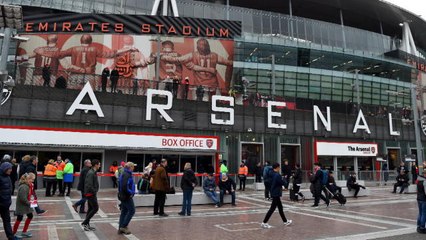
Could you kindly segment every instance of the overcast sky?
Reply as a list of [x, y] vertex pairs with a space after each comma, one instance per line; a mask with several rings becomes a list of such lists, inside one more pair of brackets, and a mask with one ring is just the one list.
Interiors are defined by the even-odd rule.
[[421, 15], [422, 18], [426, 20], [426, 5], [425, 0], [383, 0], [389, 2], [408, 10], [418, 15]]

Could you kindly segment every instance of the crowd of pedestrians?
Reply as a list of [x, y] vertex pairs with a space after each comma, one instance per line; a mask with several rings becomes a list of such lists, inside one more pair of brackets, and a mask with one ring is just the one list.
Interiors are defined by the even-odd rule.
[[[8, 239], [30, 238], [33, 234], [28, 230], [35, 213], [41, 215], [47, 211], [40, 208], [36, 195], [37, 183], [36, 179], [38, 159], [36, 156], [25, 155], [19, 165], [7, 153], [2, 159], [0, 167], [0, 214], [2, 219], [4, 232]], [[113, 176], [113, 185], [117, 187], [117, 194], [119, 202], [120, 216], [118, 226], [118, 234], [131, 234], [129, 225], [135, 213], [134, 195], [138, 192], [142, 194], [155, 193], [153, 214], [162, 217], [169, 216], [165, 211], [165, 204], [167, 194], [176, 192], [170, 183], [167, 159], [162, 159], [158, 165], [155, 159], [144, 168], [143, 176], [136, 184], [133, 174], [136, 164], [129, 162], [114, 163], [109, 169]], [[284, 191], [289, 191], [290, 200], [294, 201], [305, 200], [305, 196], [300, 192], [303, 176], [299, 163], [295, 165], [293, 170], [287, 161], [283, 161], [283, 169], [279, 163], [270, 164], [267, 160], [264, 167], [259, 164], [255, 168], [257, 182], [263, 181], [265, 188], [265, 200], [272, 202], [260, 226], [266, 229], [273, 227], [267, 223], [277, 208], [285, 227], [292, 224], [292, 220], [286, 218], [281, 200]], [[233, 178], [229, 177], [229, 172], [226, 161], [221, 161], [219, 179], [216, 179], [214, 173], [210, 173], [199, 183], [190, 163], [185, 163], [180, 186], [183, 193], [182, 208], [178, 215], [183, 216], [191, 216], [193, 190], [199, 184], [206, 196], [218, 207], [224, 205], [224, 195], [231, 195], [231, 206], [236, 206], [236, 197], [237, 185]], [[81, 225], [85, 231], [96, 231], [95, 227], [90, 225], [90, 221], [99, 209], [97, 194], [99, 190], [99, 185], [97, 173], [102, 165], [98, 159], [86, 159], [81, 171], [77, 189], [81, 194], [81, 199], [72, 205], [76, 213], [87, 214]], [[56, 160], [50, 159], [45, 166], [43, 174], [43, 180], [46, 185], [45, 197], [55, 196], [58, 187], [59, 191], [58, 196], [69, 196], [73, 181], [74, 166], [68, 157], [64, 162], [59, 155]], [[311, 207], [318, 207], [321, 199], [329, 206], [331, 198], [335, 197], [340, 202], [338, 198], [342, 193], [342, 188], [336, 184], [333, 172], [324, 169], [320, 163], [315, 163], [313, 172], [309, 174], [310, 188], [314, 198], [314, 203]], [[425, 188], [426, 184], [426, 170], [420, 176], [416, 167], [416, 175], [417, 197], [419, 212], [417, 223], [417, 231], [425, 234], [426, 208]], [[394, 194], [399, 186], [401, 194], [409, 184], [408, 175], [408, 169], [403, 163], [397, 168], [398, 174], [397, 181], [394, 186]], [[352, 172], [347, 178], [346, 185], [349, 191], [353, 191], [355, 199], [361, 188], [366, 188], [357, 182], [356, 174]], [[238, 170], [239, 190], [244, 192], [248, 171], [246, 162], [242, 161]], [[15, 216], [16, 220], [12, 226], [9, 210], [11, 203], [11, 197], [14, 193], [14, 185], [19, 178], [19, 186], [17, 192]], [[17, 231], [24, 220], [22, 231]], [[88, 206], [87, 213], [85, 206], [86, 202]]]

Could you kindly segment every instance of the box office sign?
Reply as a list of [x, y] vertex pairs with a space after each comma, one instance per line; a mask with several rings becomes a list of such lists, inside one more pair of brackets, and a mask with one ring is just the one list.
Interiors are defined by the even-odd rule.
[[218, 137], [213, 136], [169, 135], [160, 135], [148, 133], [120, 132], [101, 131], [89, 130], [54, 129], [48, 128], [34, 128], [16, 127], [0, 126], [0, 135], [3, 136], [0, 142], [4, 144], [31, 145], [66, 146], [92, 147], [107, 148], [123, 148], [158, 149], [191, 150], [216, 151], [218, 147]]
[[349, 143], [329, 142], [325, 142], [318, 141], [316, 144], [316, 156], [345, 156], [368, 157], [372, 157], [377, 155], [378, 147], [377, 143]]

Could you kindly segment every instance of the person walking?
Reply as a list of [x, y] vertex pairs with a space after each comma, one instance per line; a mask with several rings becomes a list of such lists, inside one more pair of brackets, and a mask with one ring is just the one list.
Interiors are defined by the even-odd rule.
[[248, 173], [248, 169], [244, 162], [241, 162], [238, 173], [238, 177], [240, 182], [239, 186], [239, 190], [245, 191], [246, 180], [247, 178]]
[[270, 208], [267, 213], [262, 223], [261, 222], [261, 227], [264, 228], [268, 229], [272, 227], [272, 226], [268, 224], [268, 221], [277, 207], [280, 215], [285, 226], [290, 226], [288, 225], [292, 224], [292, 220], [288, 220], [285, 215], [283, 211], [283, 208], [281, 200], [282, 194], [282, 189], [284, 185], [284, 182], [281, 176], [280, 171], [280, 164], [278, 163], [274, 163], [272, 167], [273, 169], [271, 187], [271, 192], [272, 202]]
[[[13, 233], [16, 237], [21, 238], [28, 238], [32, 237], [32, 233], [28, 231], [29, 226], [33, 218], [32, 208], [36, 203], [34, 197], [33, 191], [35, 190], [33, 183], [35, 179], [35, 175], [32, 173], [26, 173], [21, 176], [17, 195], [15, 215], [17, 216], [15, 223], [13, 227]], [[26, 215], [27, 217], [21, 234], [17, 234], [18, 229], [20, 224], [23, 219], [23, 215]]]
[[115, 173], [118, 169], [118, 165], [117, 161], [116, 162], [115, 160], [111, 166], [110, 165], [109, 172], [113, 174], [113, 176], [111, 176], [111, 177], [113, 184], [113, 188], [116, 188], [117, 186], [117, 179], [115, 175]]
[[[327, 207], [328, 207], [330, 203], [329, 199], [325, 197], [322, 193], [323, 189], [324, 188], [326, 184], [323, 184], [323, 178], [325, 178], [325, 176], [322, 170], [321, 169], [321, 164], [319, 163], [315, 163], [314, 170], [313, 174], [310, 175], [310, 180], [313, 186], [312, 189], [313, 189], [314, 203], [315, 204], [310, 207], [318, 207], [321, 198], [326, 203]], [[328, 180], [328, 175], [327, 177], [327, 182]]]
[[59, 191], [58, 197], [59, 196], [64, 196], [64, 186], [63, 181], [64, 173], [65, 163], [60, 155], [58, 155], [57, 157], [56, 166], [57, 164], [56, 178]]
[[[44, 179], [46, 183], [46, 189], [45, 196], [48, 197], [54, 196], [54, 195], [56, 191], [56, 173], [57, 169], [55, 165], [54, 166], [55, 161], [52, 159], [50, 159], [45, 167], [44, 175]], [[51, 193], [52, 187], [53, 183], [54, 184], [53, 189], [53, 193]]]
[[87, 173], [84, 184], [84, 196], [86, 197], [88, 204], [88, 211], [85, 220], [81, 223], [82, 226], [85, 231], [92, 231], [96, 230], [95, 228], [90, 226], [90, 221], [93, 216], [98, 212], [99, 207], [97, 199], [97, 193], [99, 189], [99, 184], [97, 175], [97, 171], [98, 171], [101, 165], [98, 159], [93, 159], [91, 162], [92, 167], [91, 168]]
[[135, 193], [135, 186], [132, 174], [136, 165], [132, 162], [127, 162], [125, 165], [124, 170], [118, 181], [118, 193], [119, 199], [121, 203], [121, 212], [119, 220], [119, 225], [118, 234], [123, 234], [128, 235], [132, 232], [127, 228], [130, 222], [135, 213], [135, 207], [133, 199]]
[[[33, 195], [35, 200], [37, 200], [36, 190], [37, 188], [37, 172], [36, 167], [38, 163], [38, 157], [34, 155], [30, 156], [31, 155], [25, 155], [22, 159], [22, 161], [19, 167], [19, 180], [26, 173], [31, 173], [34, 175], [34, 179], [32, 183], [32, 185], [34, 189], [32, 192]], [[48, 211], [44, 210], [39, 207], [38, 203], [34, 208], [36, 212], [38, 215], [42, 215]]]
[[14, 236], [11, 225], [10, 211], [9, 209], [11, 205], [12, 199], [11, 201], [12, 191], [12, 182], [9, 176], [11, 175], [12, 169], [12, 164], [8, 162], [3, 162], [0, 166], [0, 214], [3, 224], [3, 228], [5, 233], [8, 240], [14, 239]]
[[74, 176], [73, 178], [74, 170], [74, 166], [69, 158], [65, 159], [64, 177], [63, 182], [64, 180], [64, 194], [68, 186], [68, 190], [66, 196], [70, 196], [70, 192], [73, 184]]
[[423, 170], [423, 176], [419, 175], [418, 177], [417, 186], [417, 199], [419, 212], [417, 220], [417, 232], [422, 234], [426, 234], [426, 183], [426, 169]]
[[300, 193], [300, 189], [302, 182], [302, 172], [300, 168], [300, 164], [296, 164], [295, 167], [295, 171], [293, 175], [293, 189], [294, 193], [300, 196], [303, 203], [305, 199], [305, 197], [301, 191]]
[[[72, 206], [74, 210], [78, 213], [83, 214], [88, 212], [85, 212], [85, 204], [87, 200], [85, 196], [84, 197], [84, 192], [85, 180], [88, 172], [91, 168], [92, 167], [90, 159], [86, 159], [84, 162], [84, 166], [80, 173], [80, 176], [78, 185], [77, 190], [79, 190], [81, 193], [81, 199], [78, 201], [73, 205]], [[78, 212], [78, 206], [80, 206], [80, 210]]]
[[191, 168], [191, 163], [187, 162], [188, 163], [185, 163], [183, 176], [181, 182], [181, 187], [183, 191], [183, 199], [182, 208], [181, 212], [177, 213], [181, 216], [185, 216], [185, 213], [187, 216], [191, 216], [191, 204], [194, 187], [198, 184], [195, 175], [194, 171]]
[[154, 212], [153, 215], [158, 215], [161, 217], [166, 217], [169, 215], [164, 212], [164, 207], [166, 199], [166, 193], [170, 188], [168, 174], [166, 170], [167, 165], [167, 161], [166, 159], [162, 159], [160, 165], [156, 168], [155, 173], [153, 179], [152, 188], [155, 192], [154, 208]]

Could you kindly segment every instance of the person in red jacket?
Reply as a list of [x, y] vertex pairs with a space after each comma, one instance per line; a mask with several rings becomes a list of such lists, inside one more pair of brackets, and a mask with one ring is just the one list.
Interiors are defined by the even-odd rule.
[[240, 183], [239, 188], [239, 190], [245, 191], [246, 180], [248, 173], [248, 169], [244, 162], [241, 162], [241, 166], [240, 164], [238, 175]]

